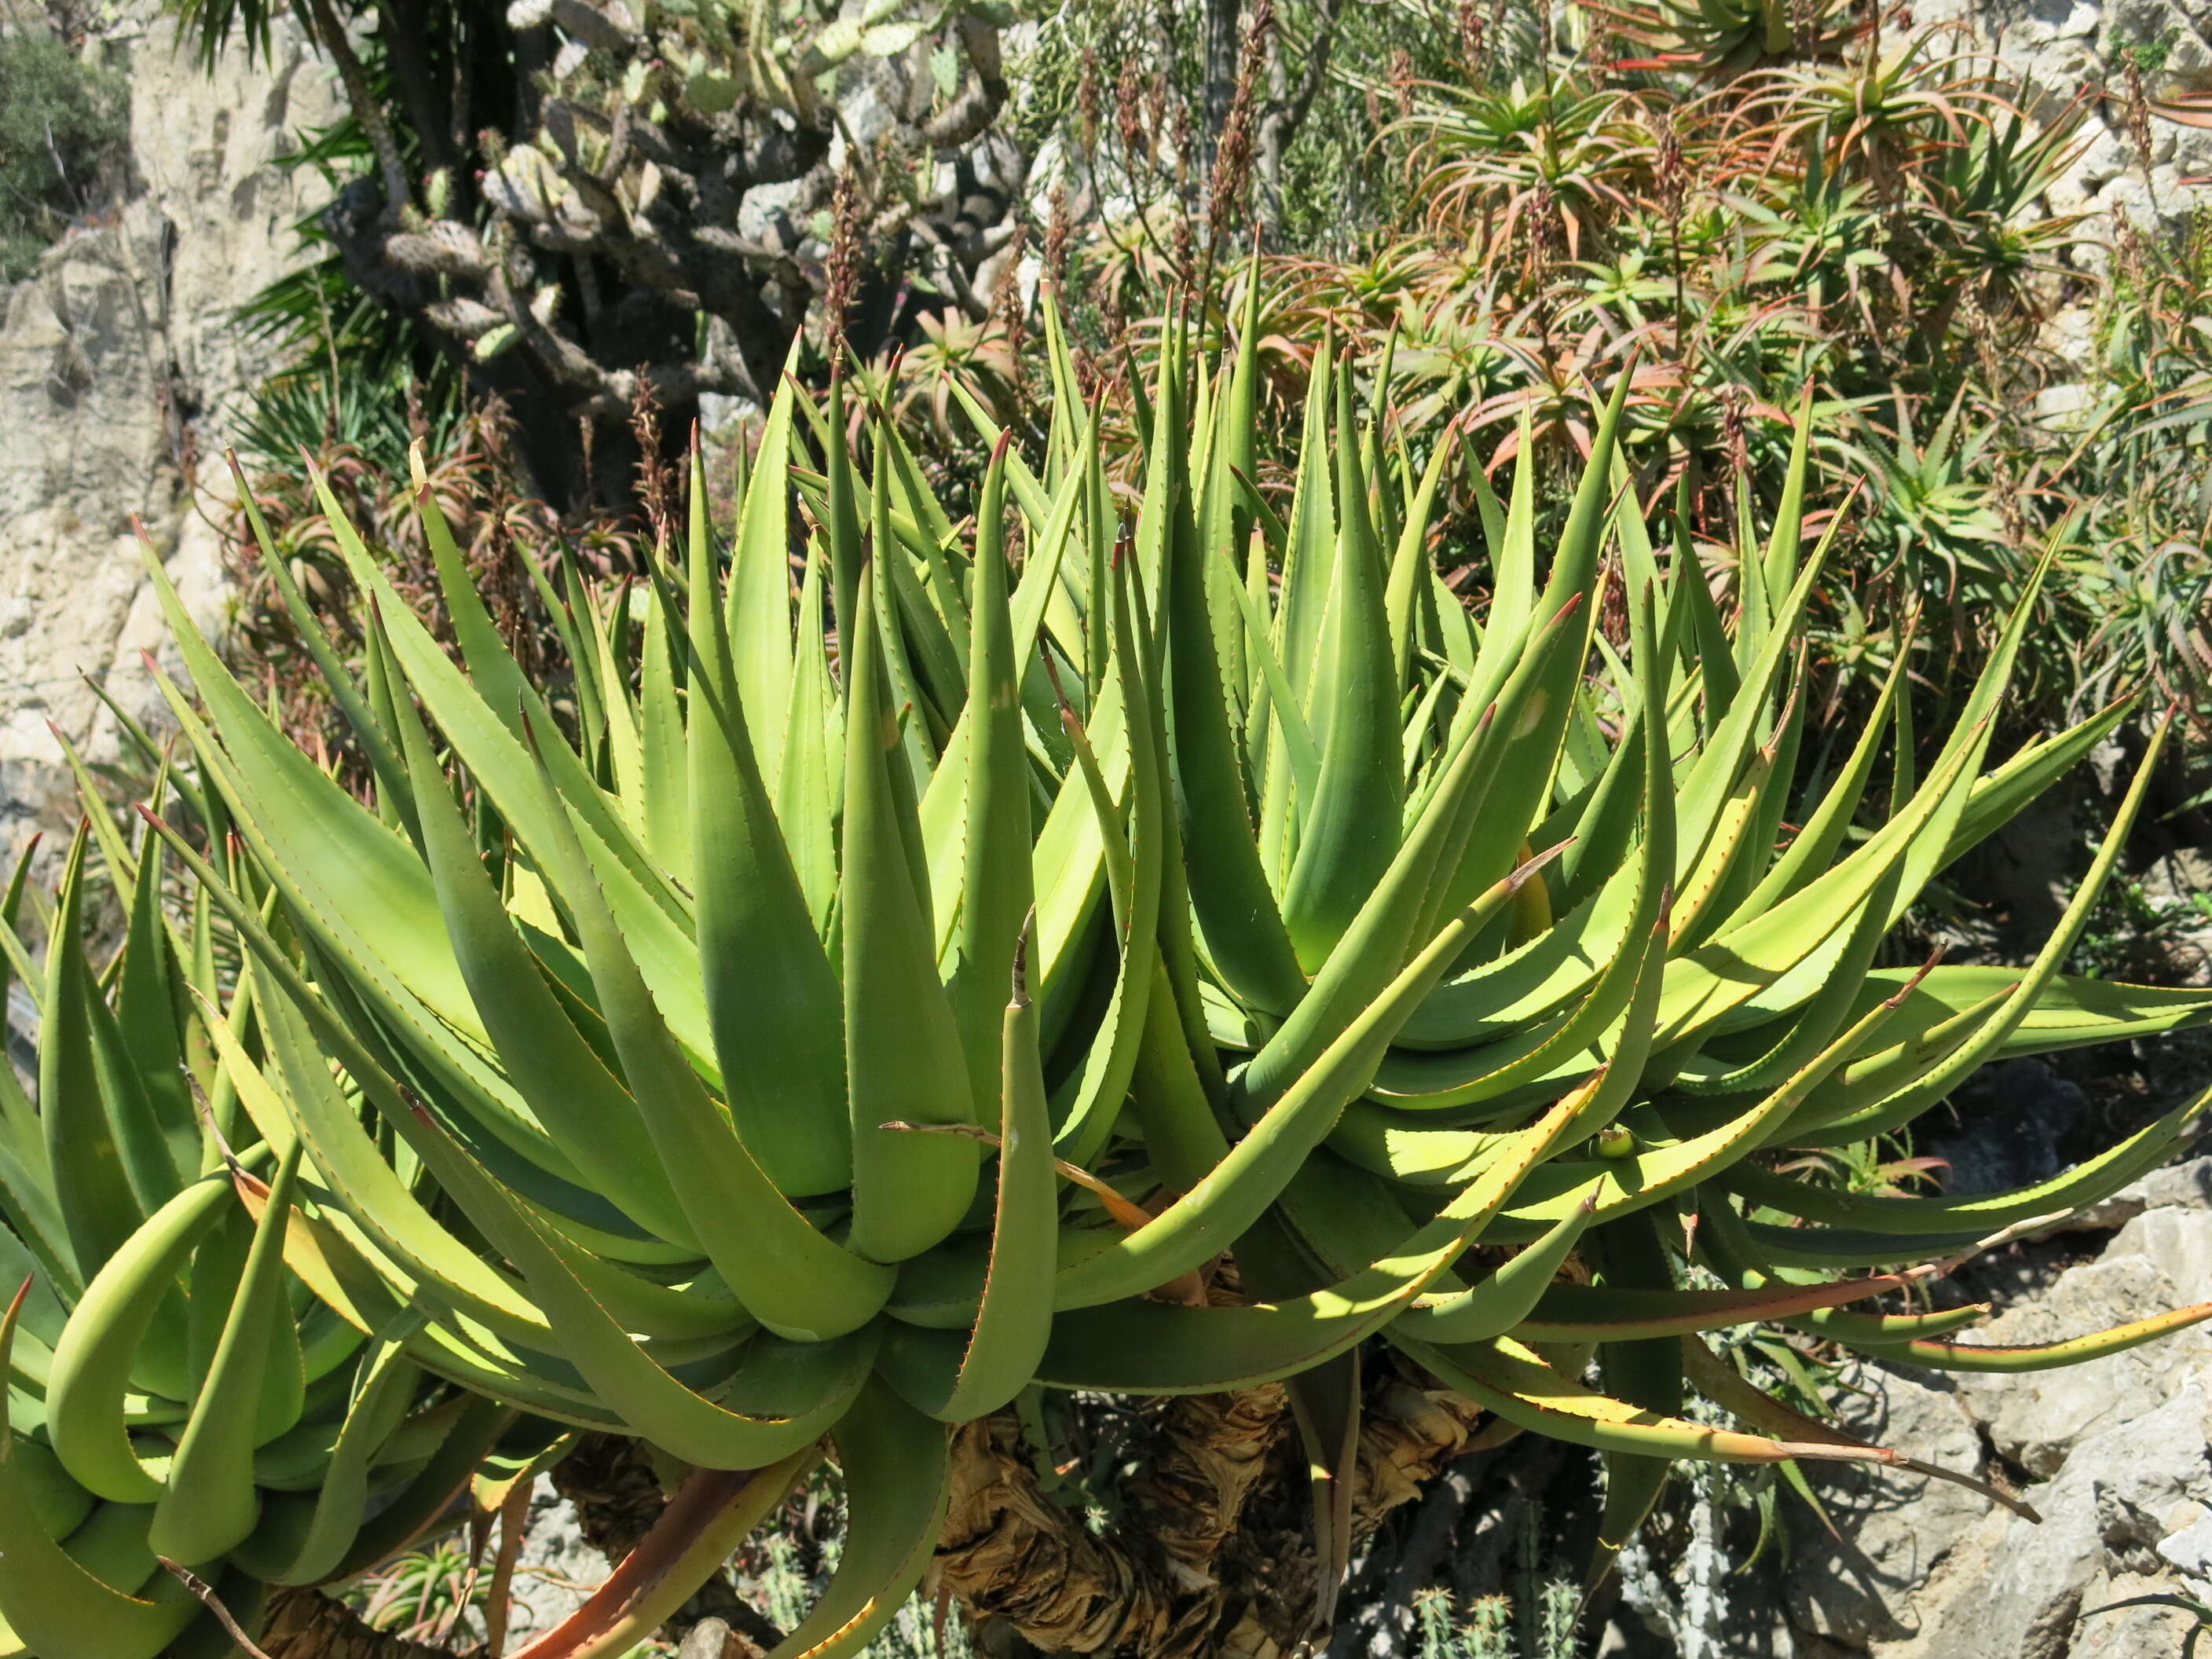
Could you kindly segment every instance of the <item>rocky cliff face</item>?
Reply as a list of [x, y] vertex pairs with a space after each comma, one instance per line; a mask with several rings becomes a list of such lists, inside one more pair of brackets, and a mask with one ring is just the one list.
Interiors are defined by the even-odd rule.
[[127, 73], [131, 94], [128, 198], [49, 252], [36, 276], [0, 292], [0, 850], [20, 844], [33, 827], [67, 823], [70, 787], [50, 720], [99, 759], [113, 754], [112, 720], [84, 681], [89, 676], [134, 711], [152, 696], [137, 653], [163, 641], [131, 520], [137, 514], [190, 605], [211, 626], [222, 619], [222, 550], [215, 530], [228, 417], [264, 362], [233, 319], [237, 307], [299, 258], [293, 225], [322, 199], [319, 176], [279, 167], [302, 132], [329, 124], [339, 110], [335, 88], [281, 12], [269, 64], [251, 64], [235, 49], [208, 76], [183, 52], [153, 0], [131, 0], [96, 46]]
[[[1784, 1641], [1765, 1650], [1808, 1659], [2161, 1659], [2183, 1653], [2198, 1620], [2180, 1601], [2212, 1595], [2212, 1472], [2206, 1453], [2212, 1410], [2212, 1352], [2197, 1331], [2063, 1370], [2014, 1376], [1964, 1374], [1947, 1380], [1866, 1366], [1851, 1382], [1862, 1392], [1843, 1395], [1852, 1426], [1887, 1445], [2017, 1486], [2043, 1516], [2040, 1524], [1993, 1509], [1969, 1492], [1902, 1475], [1839, 1474], [1826, 1484], [1841, 1538], [1802, 1527], [1786, 1586]], [[2212, 1295], [2212, 1158], [2199, 1158], [2151, 1176], [2084, 1219], [2117, 1228], [2100, 1252], [2019, 1298], [1968, 1340], [1995, 1344], [2051, 1341], [2143, 1317]]]
[[1979, 46], [1992, 52], [2031, 90], [2036, 112], [2047, 114], [2083, 94], [2097, 99], [2084, 134], [2087, 142], [2050, 193], [2049, 204], [2054, 213], [2085, 215], [2074, 259], [2083, 268], [2100, 270], [2113, 213], [2126, 213], [2140, 226], [2182, 222], [2202, 198], [2184, 180], [2212, 171], [2212, 134], [2154, 119], [2150, 130], [2152, 168], [2146, 184], [2123, 109], [2123, 57], [2132, 50], [2145, 66], [2144, 85], [2153, 97], [2175, 88], [2212, 86], [2212, 14], [2195, 0], [1935, 0], [1914, 9], [1920, 26], [1965, 22]]

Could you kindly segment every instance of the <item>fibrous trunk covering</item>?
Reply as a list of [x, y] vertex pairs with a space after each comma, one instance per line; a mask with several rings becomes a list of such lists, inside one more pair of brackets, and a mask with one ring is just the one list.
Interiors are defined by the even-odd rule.
[[[554, 1488], [574, 1508], [581, 1536], [613, 1565], [621, 1562], [643, 1539], [668, 1502], [666, 1491], [641, 1443], [623, 1437], [589, 1434], [580, 1437], [574, 1449], [550, 1471]], [[726, 1573], [719, 1571], [661, 1627], [666, 1638], [680, 1642], [694, 1626], [708, 1619], [720, 1619], [744, 1641], [763, 1649], [775, 1645], [781, 1635], [734, 1589]]]
[[[1117, 1520], [1103, 1528], [1045, 1494], [1018, 1420], [1009, 1413], [963, 1427], [956, 1437], [951, 1509], [929, 1583], [980, 1619], [1000, 1620], [1041, 1650], [1154, 1659], [1276, 1659], [1319, 1633], [1312, 1629], [1321, 1585], [1313, 1547], [1307, 1462], [1282, 1389], [1271, 1385], [1232, 1395], [1178, 1396], [1151, 1413], [1152, 1437]], [[1469, 1445], [1480, 1413], [1458, 1397], [1387, 1376], [1368, 1392], [1351, 1502], [1355, 1546]]]
[[[1037, 1650], [1128, 1659], [1282, 1659], [1310, 1637], [1321, 1587], [1312, 1536], [1307, 1462], [1283, 1389], [1271, 1385], [1233, 1394], [1173, 1397], [1147, 1413], [1147, 1438], [1115, 1522], [1103, 1528], [1042, 1491], [1033, 1449], [1012, 1412], [967, 1425], [956, 1432], [950, 1510], [927, 1589], [951, 1598], [976, 1620], [1001, 1621]], [[1480, 1413], [1458, 1397], [1386, 1374], [1367, 1389], [1351, 1504], [1354, 1547], [1472, 1443]], [[667, 1500], [649, 1460], [637, 1442], [587, 1435], [554, 1472], [555, 1485], [575, 1507], [583, 1536], [615, 1562], [641, 1538]], [[343, 1605], [314, 1591], [287, 1591], [274, 1600], [263, 1645], [271, 1659], [452, 1659], [447, 1651], [371, 1629]], [[728, 1621], [738, 1649], [773, 1644], [778, 1633], [719, 1575], [663, 1629], [673, 1639], [712, 1618]]]
[[272, 1595], [258, 1644], [270, 1659], [453, 1659], [448, 1650], [370, 1627], [349, 1607], [315, 1589], [280, 1589]]

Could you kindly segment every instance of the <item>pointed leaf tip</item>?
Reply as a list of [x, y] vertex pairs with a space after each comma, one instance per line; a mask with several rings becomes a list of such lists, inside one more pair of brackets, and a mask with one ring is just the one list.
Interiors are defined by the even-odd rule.
[[1534, 855], [1509, 874], [1506, 878], [1510, 891], [1516, 892], [1547, 866], [1553, 861], [1576, 843], [1577, 837], [1569, 836]]
[[1937, 943], [1924, 963], [1891, 998], [1885, 1000], [1884, 1007], [1893, 1012], [1901, 1007], [1915, 990], [1940, 964], [1948, 952], [1948, 944]]

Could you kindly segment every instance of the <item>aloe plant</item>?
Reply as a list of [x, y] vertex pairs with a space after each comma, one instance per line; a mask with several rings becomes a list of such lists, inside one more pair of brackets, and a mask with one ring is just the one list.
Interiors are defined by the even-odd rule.
[[[230, 1640], [169, 1561], [186, 1568], [240, 1617], [252, 1617], [269, 1588], [347, 1577], [407, 1541], [501, 1454], [514, 1413], [427, 1379], [393, 1329], [364, 1333], [315, 1297], [286, 1269], [283, 1218], [304, 1179], [295, 1145], [278, 1150], [250, 1133], [216, 1045], [258, 1041], [252, 973], [227, 974], [205, 897], [180, 915], [163, 909], [164, 843], [149, 831], [136, 845], [88, 789], [89, 816], [64, 860], [40, 969], [15, 931], [30, 858], [27, 853], [0, 912], [0, 944], [39, 1014], [36, 1093], [0, 1068], [0, 1277], [16, 1290], [0, 1335], [0, 1654], [116, 1656]], [[91, 955], [94, 846], [128, 917], [119, 960], [101, 969]], [[222, 821], [191, 781], [163, 773], [155, 799], [173, 785], [203, 824]]]
[[[198, 696], [164, 686], [236, 850], [166, 836], [252, 962], [254, 1037], [204, 1014], [228, 1086], [280, 1174], [251, 1206], [325, 1305], [434, 1378], [557, 1424], [636, 1435], [694, 1470], [632, 1565], [529, 1656], [620, 1653], [651, 1632], [834, 1443], [851, 1503], [837, 1572], [777, 1658], [856, 1652], [927, 1571], [951, 1480], [947, 1430], [1045, 1388], [1171, 1395], [1291, 1379], [1324, 1469], [1357, 1443], [1356, 1352], [1372, 1335], [1500, 1420], [1606, 1453], [1609, 1549], [1646, 1513], [1674, 1461], [1897, 1460], [1761, 1394], [1700, 1335], [1765, 1322], [1911, 1363], [2006, 1370], [2094, 1357], [2212, 1316], [2212, 1304], [2044, 1349], [1988, 1349], [1953, 1340], [1975, 1314], [1859, 1311], [2019, 1223], [2094, 1200], [2165, 1156], [2197, 1119], [2200, 1099], [2057, 1181], [1993, 1196], [1884, 1198], [1818, 1188], [1771, 1155], [1896, 1131], [1989, 1058], [2148, 1034], [2212, 1018], [2212, 995], [2068, 980], [2057, 973], [2142, 798], [2139, 778], [2086, 887], [2028, 969], [1890, 967], [1881, 947], [1926, 882], [2094, 746], [2124, 704], [1992, 764], [1991, 727], [2028, 605], [1940, 744], [1914, 742], [1894, 676], [1848, 763], [1793, 811], [1803, 611], [1826, 548], [1802, 546], [1807, 422], [1769, 533], [1741, 532], [1731, 619], [1678, 531], [1663, 563], [1615, 447], [1627, 381], [1610, 399], [1557, 544], [1539, 550], [1533, 467], [1500, 502], [1476, 477], [1496, 585], [1478, 619], [1434, 575], [1428, 523], [1457, 437], [1421, 463], [1323, 342], [1288, 502], [1254, 489], [1257, 330], [1213, 371], [1173, 338], [1149, 393], [1142, 502], [1125, 525], [1056, 330], [1052, 422], [1034, 465], [969, 402], [995, 449], [970, 531], [934, 499], [890, 423], [785, 389], [769, 415], [725, 555], [694, 457], [687, 541], [624, 586], [535, 571], [576, 672], [556, 696], [517, 667], [428, 490], [418, 497], [456, 658], [328, 508], [369, 616], [359, 672], [300, 614], [375, 783], [364, 804], [283, 737], [161, 588]], [[1348, 1546], [1322, 1505], [1323, 1561]], [[1693, 1391], [1741, 1426], [1692, 1416]]]
[[[1249, 1145], [1284, 1114], [1310, 1068], [1358, 1044], [1360, 1086], [1273, 1200], [1274, 1222], [1237, 1244], [1247, 1281], [1294, 1289], [1395, 1261], [1408, 1217], [1469, 1220], [1472, 1241], [1524, 1248], [1484, 1275], [1442, 1267], [1384, 1331], [1409, 1358], [1511, 1425], [1597, 1447], [1611, 1464], [1603, 1542], [1616, 1549], [1656, 1498], [1669, 1457], [1778, 1459], [1782, 1447], [1687, 1420], [1691, 1390], [1765, 1435], [1840, 1442], [1723, 1365], [1698, 1332], [1769, 1321], [1892, 1358], [1960, 1370], [2023, 1370], [2096, 1357], [2212, 1316], [2209, 1304], [2045, 1348], [1989, 1349], [1949, 1340], [1984, 1310], [1879, 1315], [1846, 1305], [1925, 1277], [2020, 1224], [2072, 1210], [2171, 1154], [2212, 1102], [2202, 1096], [2053, 1182], [1988, 1197], [1859, 1197], [1791, 1178], [1771, 1152], [1842, 1146], [1903, 1128], [1987, 1060], [2204, 1020], [2206, 993], [2100, 986], [2060, 975], [2141, 805], [2163, 727], [2066, 915], [2027, 969], [1883, 965], [1882, 944], [1936, 872], [1998, 828], [2128, 713], [2125, 701], [1991, 766], [1993, 719], [2050, 556], [2030, 580], [1995, 655], [1923, 770], [1894, 671], [1851, 756], [1816, 797], [1787, 811], [1804, 714], [1796, 654], [1826, 546], [1801, 546], [1809, 417], [1802, 412], [1787, 486], [1768, 536], [1739, 535], [1733, 625], [1723, 622], [1699, 564], [1678, 552], [1663, 576], [1613, 441], [1629, 388], [1623, 377], [1548, 564], [1540, 574], [1530, 468], [1506, 504], [1481, 493], [1496, 586], [1480, 630], [1426, 571], [1421, 530], [1443, 456], [1370, 489], [1362, 461], [1386, 447], [1379, 429], [1360, 434], [1340, 385], [1334, 475], [1321, 461], [1315, 420], [1287, 520], [1279, 592], [1255, 579], [1238, 606], [1251, 672], [1223, 672], [1206, 622], [1202, 539], [1168, 599], [1185, 837], [1212, 1035], [1226, 1054], [1225, 1113]], [[1187, 1364], [1206, 1316], [1149, 1307], [1129, 1313], [1119, 1376], [1152, 1381], [1158, 1352]], [[1608, 580], [1626, 589], [1626, 654], [1592, 621]], [[1887, 811], [1846, 845], [1890, 739]], [[1244, 820], [1224, 780], [1242, 775], [1257, 810]], [[1553, 1282], [1571, 1252], [1597, 1282]], [[1246, 429], [1232, 386], [1220, 431]], [[1212, 749], [1215, 730], [1241, 730], [1243, 748]], [[1204, 688], [1226, 683], [1226, 720]], [[1605, 1390], [1580, 1381], [1595, 1356]], [[1720, 1286], [1687, 1288], [1692, 1265]]]

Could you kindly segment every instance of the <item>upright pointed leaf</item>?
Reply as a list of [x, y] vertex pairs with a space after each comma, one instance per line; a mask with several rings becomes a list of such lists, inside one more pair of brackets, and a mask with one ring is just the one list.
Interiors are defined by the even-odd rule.
[[[978, 1158], [974, 1143], [957, 1136], [906, 1134], [881, 1127], [895, 1120], [939, 1125], [974, 1122], [974, 1093], [957, 1023], [938, 978], [926, 878], [908, 840], [911, 812], [902, 812], [892, 778], [901, 734], [879, 659], [877, 629], [867, 629], [856, 640], [848, 726], [842, 901], [848, 1077], [853, 1148], [853, 1249], [875, 1261], [897, 1261], [936, 1244], [957, 1224], [974, 1195]], [[861, 574], [860, 602], [872, 604], [873, 563]]]

